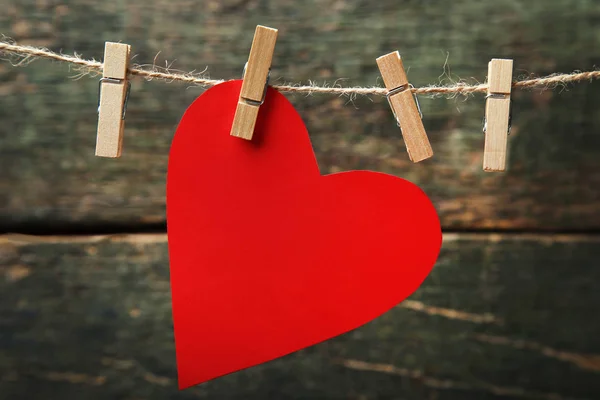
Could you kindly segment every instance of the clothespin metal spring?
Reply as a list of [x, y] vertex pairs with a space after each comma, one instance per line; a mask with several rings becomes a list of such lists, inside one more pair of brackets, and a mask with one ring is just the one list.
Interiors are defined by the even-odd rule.
[[[407, 85], [402, 85], [389, 91], [386, 95], [386, 97], [392, 111], [397, 124], [400, 128], [402, 130], [399, 118], [392, 104], [390, 99], [393, 95], [407, 90], [407, 86]], [[423, 119], [423, 116], [418, 99], [418, 95], [414, 94], [414, 97], [417, 108], [419, 114], [421, 119]], [[415, 87], [411, 84], [407, 84], [412, 90]]]
[[124, 132], [125, 115], [131, 89], [131, 84], [128, 78], [131, 46], [121, 43], [106, 42], [105, 47], [102, 78], [99, 82], [98, 95], [98, 126], [96, 140], [96, 156], [112, 158], [117, 158], [121, 156]]
[[259, 25], [256, 29], [252, 43], [248, 60], [244, 67], [241, 89], [231, 127], [230, 135], [247, 140], [252, 140], [260, 106], [264, 103], [270, 76], [270, 71], [278, 30]]
[[[512, 122], [513, 116], [513, 102], [511, 97], [510, 104], [509, 116], [508, 125], [508, 130], [507, 134], [510, 135], [511, 133]], [[486, 95], [485, 100], [487, 101], [488, 98], [504, 99], [511, 96], [497, 93], [494, 93]], [[483, 126], [483, 130], [482, 128], [484, 135], [487, 131], [487, 119], [485, 115], [484, 115], [482, 124]]]
[[[98, 86], [98, 114], [100, 111], [100, 107], [102, 88], [102, 84], [103, 82], [116, 84], [120, 84], [124, 81], [122, 79], [110, 78], [100, 78]], [[127, 89], [123, 105], [122, 112], [122, 120], [125, 120], [125, 116], [128, 102], [131, 90], [131, 82], [127, 80]]]
[[[264, 104], [267, 90], [268, 88], [269, 83], [271, 74], [271, 68], [269, 68], [268, 71], [261, 100], [259, 101], [251, 99], [245, 98], [244, 99], [248, 104], [256, 106], [260, 106]], [[244, 66], [243, 72], [242, 75], [242, 79], [244, 79], [246, 73], [247, 65], [248, 67], [248, 62], [246, 62]]]
[[483, 163], [483, 170], [487, 172], [501, 172], [506, 170], [508, 150], [508, 137], [511, 129], [512, 119], [512, 103], [511, 99], [513, 67], [513, 59], [492, 59], [488, 65], [488, 81], [487, 94], [485, 104], [485, 116], [483, 122], [484, 140]]

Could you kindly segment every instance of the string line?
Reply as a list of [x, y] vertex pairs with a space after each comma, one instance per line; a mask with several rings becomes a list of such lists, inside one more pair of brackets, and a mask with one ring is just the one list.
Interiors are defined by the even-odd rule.
[[[103, 62], [83, 59], [76, 54], [67, 55], [54, 52], [47, 49], [21, 45], [0, 40], [0, 52], [14, 56], [18, 59], [12, 63], [16, 66], [23, 66], [38, 58], [49, 59], [77, 66], [80, 76], [102, 74]], [[158, 80], [169, 82], [176, 81], [206, 87], [210, 87], [226, 81], [202, 77], [201, 74], [189, 73], [170, 72], [169, 68], [163, 68], [153, 65], [146, 67], [139, 65], [134, 65], [127, 70], [131, 76], [139, 76], [149, 81]], [[548, 90], [571, 83], [600, 79], [600, 71], [588, 71], [565, 74], [556, 73], [543, 77], [514, 81], [512, 85], [514, 89], [537, 89]], [[386, 88], [378, 87], [353, 87], [284, 84], [271, 86], [282, 92], [296, 93], [321, 94], [333, 94], [341, 96], [370, 95], [385, 96], [388, 92]], [[467, 85], [461, 82], [446, 86], [430, 85], [411, 89], [414, 94], [436, 95], [467, 95], [475, 93], [487, 93], [488, 84]]]

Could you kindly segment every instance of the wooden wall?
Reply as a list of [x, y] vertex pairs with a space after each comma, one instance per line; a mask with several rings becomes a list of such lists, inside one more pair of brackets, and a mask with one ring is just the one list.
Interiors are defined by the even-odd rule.
[[[482, 172], [484, 97], [420, 99], [435, 157], [417, 165], [410, 163], [385, 99], [289, 95], [307, 124], [322, 173], [369, 168], [412, 180], [426, 191], [438, 210], [445, 233], [441, 256], [431, 276], [407, 302], [358, 330], [284, 358], [180, 392], [176, 388], [165, 220], [165, 178], [170, 141], [181, 115], [202, 89], [181, 84], [134, 80], [127, 116], [123, 157], [117, 160], [94, 158], [98, 79], [80, 78], [65, 65], [39, 60], [22, 69], [0, 61], [0, 232], [0, 355], [0, 399], [277, 399], [282, 398], [391, 399], [600, 399], [600, 234], [600, 83], [592, 82], [546, 91], [516, 91], [508, 173], [492, 174]], [[427, 0], [311, 0], [303, 2], [287, 0], [106, 0], [5, 0], [0, 18], [0, 32], [22, 43], [102, 59], [104, 40], [130, 43], [136, 61], [187, 71], [208, 69], [210, 78], [239, 78], [256, 23], [280, 29], [272, 74], [273, 82], [336, 82], [346, 86], [382, 84], [374, 58], [394, 50], [401, 51], [413, 85], [485, 81], [489, 58], [514, 58], [516, 78], [600, 66], [600, 2], [573, 0]]]

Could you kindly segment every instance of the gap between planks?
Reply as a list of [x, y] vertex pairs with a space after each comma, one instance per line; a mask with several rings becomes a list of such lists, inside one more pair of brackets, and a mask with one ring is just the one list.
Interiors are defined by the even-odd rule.
[[[158, 244], [167, 242], [167, 233], [140, 233], [130, 232], [128, 233], [100, 234], [52, 235], [35, 235], [16, 233], [10, 233], [0, 234], [0, 244], [7, 243], [19, 246], [23, 246], [39, 244], [84, 243], [116, 242], [144, 244]], [[555, 243], [586, 242], [590, 243], [600, 242], [600, 233], [540, 233], [528, 232], [492, 233], [485, 231], [479, 232], [461, 232], [443, 231], [443, 242], [453, 242], [462, 240], [494, 242], [511, 241], [529, 241]]]

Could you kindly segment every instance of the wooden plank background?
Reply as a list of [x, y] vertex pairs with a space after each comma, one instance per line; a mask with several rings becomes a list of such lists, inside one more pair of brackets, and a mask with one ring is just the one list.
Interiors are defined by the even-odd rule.
[[[600, 82], [590, 82], [548, 91], [515, 91], [513, 97], [514, 114], [507, 174], [482, 172], [484, 97], [419, 99], [435, 156], [417, 165], [410, 162], [388, 105], [384, 98], [288, 95], [306, 122], [322, 173], [368, 168], [409, 179], [423, 188], [435, 203], [445, 232], [441, 259], [421, 289], [396, 309], [356, 331], [282, 359], [181, 392], [176, 391], [165, 223], [165, 178], [170, 142], [180, 117], [203, 88], [134, 79], [127, 116], [123, 157], [117, 160], [94, 158], [98, 83], [61, 64], [38, 60], [21, 69], [0, 61], [0, 233], [0, 328], [0, 399], [174, 399], [201, 398], [236, 399], [292, 398], [389, 399], [600, 399], [600, 300], [598, 259], [600, 254]], [[591, 69], [600, 64], [600, 3], [580, 0], [431, 1], [293, 0], [106, 0], [5, 0], [0, 18], [0, 32], [20, 42], [101, 60], [105, 40], [131, 44], [134, 61], [185, 71], [208, 69], [210, 78], [227, 79], [240, 77], [257, 23], [280, 29], [272, 73], [273, 83], [313, 81], [348, 86], [383, 85], [374, 59], [395, 49], [401, 52], [411, 82], [416, 86], [457, 81], [484, 82], [490, 58], [514, 58], [516, 77]], [[14, 232], [44, 236], [18, 238]]]
[[0, 369], [4, 371], [0, 391], [2, 398], [101, 398], [152, 399], [175, 398], [367, 398], [454, 399], [475, 398], [594, 399], [600, 391], [600, 324], [597, 317], [600, 292], [597, 288], [600, 275], [596, 260], [600, 257], [600, 239], [594, 236], [538, 236], [445, 234], [442, 253], [432, 274], [412, 298], [378, 319], [348, 334], [270, 363], [243, 371], [177, 394], [166, 235], [137, 235], [105, 237], [53, 237], [35, 240], [5, 236], [0, 243], [0, 265], [6, 277], [1, 284], [2, 351]]

